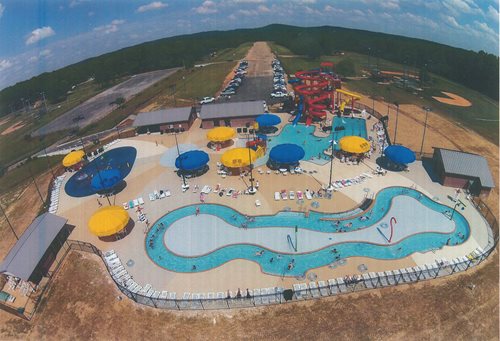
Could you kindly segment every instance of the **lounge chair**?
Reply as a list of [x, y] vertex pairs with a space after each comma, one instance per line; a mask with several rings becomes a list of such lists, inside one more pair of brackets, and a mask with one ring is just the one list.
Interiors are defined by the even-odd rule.
[[134, 199], [133, 201], [134, 207], [140, 206], [139, 205], [139, 203], [137, 199]]
[[262, 304], [269, 304], [269, 294], [267, 288], [262, 288], [260, 289], [261, 295]]
[[325, 281], [318, 281], [318, 285], [320, 293], [323, 296], [329, 296], [328, 286]]
[[374, 288], [373, 284], [368, 274], [364, 273], [363, 275], [362, 273], [362, 277], [364, 281], [365, 286], [369, 289]]
[[294, 191], [290, 191], [289, 194], [290, 201], [291, 200], [295, 200], [295, 193]]
[[294, 285], [293, 283], [293, 290], [297, 299], [299, 300], [303, 299], [302, 295], [302, 291], [301, 290], [300, 285], [295, 283]]
[[149, 199], [150, 201], [154, 201], [156, 199], [153, 193], [149, 193]]
[[302, 200], [303, 200], [303, 195], [302, 191], [297, 191], [297, 199]]
[[135, 207], [133, 200], [132, 200], [130, 201], [129, 202], [129, 208], [131, 208], [131, 209]]
[[281, 199], [280, 192], [275, 192], [274, 195], [274, 200], [279, 201]]
[[311, 191], [306, 190], [305, 193], [306, 199], [311, 200], [312, 200], [312, 196], [310, 192]]
[[311, 282], [309, 283], [309, 287], [312, 297], [316, 298], [321, 296], [317, 286], [316, 282]]
[[126, 210], [130, 209], [129, 208], [129, 206], [127, 202], [124, 202], [123, 204], [123, 208]]
[[170, 197], [171, 196], [171, 192], [168, 190], [167, 190], [164, 192], [166, 197]]
[[260, 200], [256, 199], [255, 201], [255, 205], [256, 207], [260, 207], [261, 205], [261, 204]]
[[162, 291], [160, 295], [159, 296], [160, 299], [166, 299], [168, 296], [168, 291]]
[[282, 190], [281, 192], [281, 196], [282, 200], [288, 200], [288, 196], [286, 190]]
[[153, 193], [156, 199], [159, 199], [159, 192], [156, 190], [155, 189]]

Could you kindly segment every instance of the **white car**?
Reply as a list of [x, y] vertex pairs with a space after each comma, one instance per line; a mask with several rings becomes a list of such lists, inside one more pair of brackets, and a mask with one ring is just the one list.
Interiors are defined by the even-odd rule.
[[275, 98], [279, 98], [286, 97], [287, 95], [286, 93], [280, 92], [273, 92], [272, 94], [271, 92], [271, 97]]
[[215, 101], [215, 98], [213, 97], [203, 97], [201, 101], [200, 100], [200, 104], [207, 104], [211, 103]]

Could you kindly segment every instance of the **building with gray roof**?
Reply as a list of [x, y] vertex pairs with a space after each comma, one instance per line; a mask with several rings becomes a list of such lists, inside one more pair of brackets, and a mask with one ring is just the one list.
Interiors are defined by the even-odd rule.
[[178, 108], [171, 108], [148, 112], [142, 112], [138, 114], [134, 121], [133, 125], [136, 129], [138, 133], [155, 132], [161, 132], [168, 133], [173, 132], [176, 130], [184, 131], [189, 129], [196, 118], [196, 109], [193, 107], [180, 107]]
[[256, 117], [264, 113], [265, 111], [265, 106], [263, 101], [244, 101], [242, 102], [233, 102], [208, 104], [202, 105], [199, 115], [202, 121], [202, 128], [209, 129], [219, 126], [244, 127], [248, 123], [253, 123]]
[[467, 189], [474, 195], [479, 196], [487, 196], [491, 189], [495, 187], [493, 179], [487, 160], [482, 156], [475, 154], [441, 148], [434, 148], [433, 160], [434, 168], [441, 182], [445, 186]]
[[0, 265], [0, 273], [14, 276], [26, 281], [37, 283], [48, 270], [61, 246], [69, 234], [69, 230], [66, 225], [67, 219], [48, 213], [44, 213], [33, 220], [33, 221], [21, 236]]

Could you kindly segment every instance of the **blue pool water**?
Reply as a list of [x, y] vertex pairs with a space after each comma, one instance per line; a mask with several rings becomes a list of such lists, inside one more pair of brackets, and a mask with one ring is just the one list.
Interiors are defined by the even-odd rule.
[[[339, 141], [342, 137], [347, 136], [359, 136], [363, 138], [367, 139], [366, 121], [361, 118], [339, 117], [335, 116], [333, 123], [333, 135], [336, 141]], [[339, 150], [339, 144], [335, 145], [335, 150]], [[343, 127], [345, 129], [335, 131], [336, 127], [338, 129]]]
[[267, 161], [269, 152], [274, 146], [285, 143], [292, 143], [301, 146], [305, 152], [304, 160], [311, 161], [320, 164], [324, 164], [329, 161], [322, 151], [330, 147], [332, 136], [338, 141], [342, 136], [355, 135], [367, 138], [366, 124], [364, 119], [356, 118], [340, 118], [334, 117], [334, 127], [344, 126], [345, 130], [331, 133], [325, 137], [320, 137], [314, 136], [315, 126], [307, 126], [303, 124], [299, 124], [295, 126], [291, 124], [285, 125], [279, 135], [268, 137], [268, 145], [267, 152], [265, 156], [255, 161], [256, 166], [264, 165]]
[[91, 181], [94, 175], [96, 175], [98, 170], [100, 171], [111, 168], [119, 170], [122, 178], [125, 178], [130, 172], [136, 159], [137, 151], [134, 147], [119, 147], [106, 152], [99, 156], [91, 162], [86, 165], [69, 179], [65, 186], [65, 190], [68, 195], [75, 197], [83, 197], [95, 194], [96, 192], [91, 186]]
[[[245, 216], [227, 206], [212, 204], [186, 206], [173, 211], [158, 220], [147, 234], [145, 245], [147, 253], [156, 264], [169, 270], [180, 272], [197, 272], [209, 270], [234, 259], [244, 259], [257, 262], [265, 273], [286, 276], [296, 276], [304, 274], [308, 269], [324, 266], [336, 261], [329, 247], [314, 252], [298, 254], [278, 254], [270, 250], [266, 250], [265, 257], [259, 257], [254, 254], [263, 248], [255, 245], [239, 244], [226, 246], [205, 255], [197, 257], [185, 257], [177, 255], [168, 250], [163, 243], [165, 231], [173, 222], [194, 214], [195, 206], [200, 208], [200, 213], [214, 215], [239, 228], [243, 222], [247, 221]], [[352, 226], [347, 231], [362, 229], [382, 219], [387, 213], [391, 205], [392, 199], [397, 196], [408, 196], [418, 200], [427, 208], [439, 212], [450, 211], [450, 207], [438, 203], [417, 191], [401, 187], [390, 187], [378, 192], [372, 211], [367, 213], [371, 216], [369, 221], [361, 221], [356, 217], [345, 219], [345, 213], [334, 214], [317, 212], [311, 212], [308, 219], [301, 212], [280, 212], [275, 215], [267, 216], [256, 216], [254, 221], [248, 223], [248, 228], [277, 227], [291, 227], [298, 226], [299, 228], [325, 232], [332, 232], [332, 222], [321, 220], [321, 218], [328, 218], [344, 217], [341, 225], [351, 222]], [[449, 241], [450, 245], [460, 244], [469, 238], [470, 230], [466, 219], [457, 211], [453, 217], [455, 229], [452, 233], [437, 233], [431, 232], [414, 234], [396, 244], [388, 245], [379, 245], [363, 242], [348, 242], [335, 244], [340, 259], [357, 256], [370, 257], [380, 259], [395, 259], [404, 257], [416, 252], [425, 252], [443, 247]], [[286, 268], [293, 258], [295, 266], [291, 271]], [[271, 257], [275, 260], [269, 263]]]

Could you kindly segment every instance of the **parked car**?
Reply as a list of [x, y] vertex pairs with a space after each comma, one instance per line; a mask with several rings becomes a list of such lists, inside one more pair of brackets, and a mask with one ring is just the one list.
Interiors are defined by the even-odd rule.
[[215, 101], [215, 98], [213, 97], [203, 97], [201, 101], [198, 103], [202, 104], [200, 105], [207, 104], [211, 103]]
[[272, 92], [271, 95], [272, 98], [282, 98], [287, 96], [287, 94], [283, 92], [279, 91], [275, 92]]

